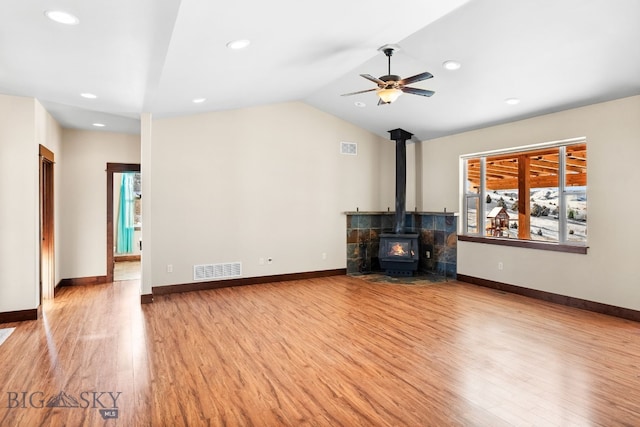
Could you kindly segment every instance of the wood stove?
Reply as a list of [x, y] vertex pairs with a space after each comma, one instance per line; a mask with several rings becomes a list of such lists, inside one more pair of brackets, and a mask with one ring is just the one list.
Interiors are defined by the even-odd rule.
[[406, 141], [414, 135], [402, 129], [389, 130], [391, 140], [396, 140], [396, 189], [395, 212], [395, 221], [393, 233], [381, 233], [380, 238], [379, 259], [381, 267], [385, 270], [386, 274], [393, 276], [411, 276], [418, 269], [419, 259], [418, 233], [414, 233], [406, 229], [405, 225], [406, 215]]
[[380, 238], [379, 261], [381, 267], [385, 270], [386, 274], [392, 276], [412, 276], [414, 272], [418, 269], [419, 259], [418, 233], [404, 233], [400, 234], [392, 233], [381, 233]]

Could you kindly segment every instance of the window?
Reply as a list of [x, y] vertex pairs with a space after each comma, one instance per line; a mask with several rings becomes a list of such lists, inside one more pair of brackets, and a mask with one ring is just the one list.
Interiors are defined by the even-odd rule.
[[468, 236], [487, 237], [549, 243], [579, 245], [587, 246], [587, 146], [584, 139], [579, 139], [502, 151], [463, 156], [464, 179], [463, 214], [463, 234]]
[[141, 212], [141, 172], [136, 172], [133, 176], [133, 183], [134, 205], [134, 224], [136, 229], [140, 230], [141, 228], [142, 217]]

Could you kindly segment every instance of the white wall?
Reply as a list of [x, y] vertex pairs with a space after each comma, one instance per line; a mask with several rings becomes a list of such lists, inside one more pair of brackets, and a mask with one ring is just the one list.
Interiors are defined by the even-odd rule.
[[38, 267], [38, 150], [36, 142], [35, 122], [36, 106], [35, 100], [30, 98], [0, 95], [0, 287], [0, 312], [36, 309], [39, 302]]
[[61, 220], [60, 224], [61, 246], [61, 258], [60, 273], [62, 278], [80, 278], [106, 275], [106, 163], [140, 163], [140, 136], [107, 132], [64, 129], [62, 136], [62, 149], [64, 164], [61, 173], [62, 188], [60, 198]]
[[152, 184], [151, 179], [153, 167], [151, 160], [152, 156], [153, 122], [151, 113], [142, 113], [140, 120], [141, 169], [142, 204], [143, 242], [143, 248], [141, 256], [141, 274], [140, 293], [143, 295], [151, 295], [152, 281], [152, 262], [153, 238], [151, 233], [153, 212], [151, 211], [152, 189]]
[[[640, 157], [640, 97], [637, 96], [542, 116], [530, 119], [423, 142], [421, 147], [423, 162], [423, 210], [459, 210], [461, 198], [459, 156], [464, 154], [586, 136], [588, 151], [588, 255], [582, 255], [464, 242], [458, 242], [458, 273], [462, 274], [632, 309], [640, 310], [640, 271], [638, 267], [640, 234], [636, 216], [640, 209], [640, 198], [634, 194], [639, 179], [637, 161]], [[504, 271], [497, 270], [498, 261], [503, 263]]]
[[[54, 230], [55, 278], [53, 286], [57, 285], [61, 281], [60, 270], [61, 255], [60, 250], [60, 228], [61, 212], [60, 208], [61, 172], [64, 163], [62, 157], [62, 128], [37, 100], [35, 102], [35, 142], [37, 147], [40, 144], [48, 148], [54, 155], [55, 164], [54, 165]], [[43, 289], [44, 298], [53, 298], [53, 289]]]
[[[151, 280], [145, 274], [142, 293], [150, 293], [151, 286], [193, 282], [193, 265], [240, 261], [243, 265], [243, 277], [250, 277], [346, 268], [346, 211], [386, 209], [389, 197], [381, 198], [380, 184], [394, 175], [387, 165], [393, 165], [393, 157], [382, 159], [381, 153], [393, 152], [393, 143], [302, 103], [293, 102], [245, 109], [177, 118], [153, 120], [153, 135], [143, 139], [143, 150], [150, 149], [149, 161], [143, 158], [142, 171], [143, 189], [151, 193], [143, 196], [143, 221], [146, 244], [148, 232], [152, 241]], [[340, 155], [340, 141], [356, 142], [358, 146], [358, 156]], [[261, 258], [273, 257], [273, 264], [259, 265]], [[145, 181], [150, 178], [151, 190], [144, 189]], [[153, 214], [153, 221], [149, 227], [146, 214]], [[173, 265], [173, 273], [167, 273], [167, 264]], [[145, 202], [150, 204], [150, 210], [144, 210]], [[143, 247], [143, 263], [147, 259]]]

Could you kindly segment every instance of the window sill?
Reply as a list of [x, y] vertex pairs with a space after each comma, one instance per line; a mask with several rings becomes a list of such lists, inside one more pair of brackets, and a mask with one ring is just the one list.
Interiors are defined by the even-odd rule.
[[458, 235], [458, 241], [465, 241], [477, 243], [526, 248], [532, 249], [552, 251], [582, 254], [587, 254], [588, 246], [584, 246], [561, 244], [544, 242], [509, 239], [489, 237], [482, 237], [463, 235]]

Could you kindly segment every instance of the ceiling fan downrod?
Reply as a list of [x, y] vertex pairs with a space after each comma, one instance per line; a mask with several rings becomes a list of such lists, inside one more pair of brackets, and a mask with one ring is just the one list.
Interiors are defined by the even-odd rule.
[[383, 51], [386, 56], [387, 56], [388, 60], [388, 75], [391, 75], [390, 68], [391, 61], [391, 57], [393, 53], [394, 50], [391, 48], [385, 48]]

